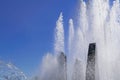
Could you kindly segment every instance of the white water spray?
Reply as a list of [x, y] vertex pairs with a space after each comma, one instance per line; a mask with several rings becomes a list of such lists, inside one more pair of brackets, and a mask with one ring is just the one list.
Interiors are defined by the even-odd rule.
[[71, 18], [69, 21], [69, 38], [68, 42], [69, 46], [68, 44], [69, 49], [68, 49], [70, 54], [70, 51], [72, 54], [72, 47], [73, 49], [72, 44], [75, 44], [73, 43], [74, 37], [74, 27], [73, 20]]
[[[68, 46], [69, 54], [67, 57], [68, 61], [67, 66], [68, 69], [67, 70], [68, 75], [67, 76], [67, 80], [85, 80], [86, 66], [88, 50], [89, 43], [96, 43], [96, 68], [95, 74], [96, 78], [96, 80], [120, 80], [120, 48], [120, 4], [119, 0], [115, 0], [113, 3], [113, 5], [109, 5], [109, 0], [90, 0], [86, 3], [85, 1], [81, 0], [80, 1], [80, 9], [78, 19], [78, 25], [76, 25], [73, 24], [74, 20], [70, 19], [69, 22], [69, 29]], [[59, 54], [60, 52], [64, 52], [64, 36], [63, 21], [63, 17], [61, 13], [56, 23], [55, 36], [54, 52], [55, 54]], [[49, 61], [47, 57], [46, 56], [43, 62], [43, 65], [47, 65], [47, 69], [45, 69], [46, 73], [50, 73], [52, 75], [46, 76], [44, 80], [60, 80], [59, 74], [53, 72], [56, 72], [58, 68], [57, 67], [61, 68], [60, 67], [57, 56], [51, 57], [50, 56]], [[74, 28], [74, 25], [76, 27], [76, 31]], [[44, 73], [44, 68], [43, 71]], [[62, 78], [63, 74], [61, 77]], [[80, 70], [79, 68], [80, 66]]]
[[55, 34], [55, 38], [54, 51], [56, 54], [62, 52], [64, 52], [64, 35], [63, 22], [63, 17], [62, 13], [61, 13], [58, 20], [57, 19], [56, 25]]

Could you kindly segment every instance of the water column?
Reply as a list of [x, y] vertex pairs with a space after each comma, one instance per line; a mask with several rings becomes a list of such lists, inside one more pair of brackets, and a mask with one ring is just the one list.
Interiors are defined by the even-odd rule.
[[67, 80], [67, 62], [66, 64], [67, 60], [66, 55], [62, 52], [61, 52], [58, 57], [58, 64], [59, 62], [58, 71], [59, 72], [58, 79], [56, 80]]

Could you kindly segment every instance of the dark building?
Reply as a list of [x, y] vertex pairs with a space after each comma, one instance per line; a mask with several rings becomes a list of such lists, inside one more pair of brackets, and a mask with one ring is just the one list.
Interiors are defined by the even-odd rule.
[[90, 43], [92, 44], [89, 44], [88, 56], [87, 61], [86, 74], [86, 80], [95, 80], [95, 56], [96, 48], [96, 44], [94, 43]]

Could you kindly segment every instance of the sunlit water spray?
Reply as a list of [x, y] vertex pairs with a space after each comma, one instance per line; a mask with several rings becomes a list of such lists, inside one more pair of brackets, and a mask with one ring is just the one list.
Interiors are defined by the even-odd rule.
[[47, 54], [43, 59], [41, 74], [40, 78], [42, 79], [40, 80], [62, 80], [60, 79], [66, 80], [66, 78], [63, 79], [63, 78], [58, 75], [60, 75], [58, 69], [60, 65], [59, 60], [59, 58], [58, 58], [61, 52], [62, 52], [66, 53], [67, 57], [67, 80], [85, 80], [86, 66], [88, 50], [89, 43], [96, 43], [96, 73], [95, 71], [96, 80], [120, 80], [120, 48], [120, 4], [119, 0], [115, 0], [113, 3], [113, 5], [109, 5], [109, 0], [90, 0], [87, 2], [80, 0], [80, 4], [78, 20], [77, 22], [80, 24], [76, 25], [78, 26], [74, 25], [74, 20], [70, 19], [69, 22], [69, 36], [67, 37], [68, 39], [68, 53], [65, 52], [64, 47], [64, 34], [63, 21], [63, 17], [61, 13], [60, 15], [57, 22], [56, 23], [55, 35], [54, 54]]
[[57, 20], [56, 24], [55, 35], [55, 39], [54, 50], [55, 54], [62, 52], [64, 52], [64, 34], [63, 21], [63, 17], [62, 13], [61, 13], [58, 20]]

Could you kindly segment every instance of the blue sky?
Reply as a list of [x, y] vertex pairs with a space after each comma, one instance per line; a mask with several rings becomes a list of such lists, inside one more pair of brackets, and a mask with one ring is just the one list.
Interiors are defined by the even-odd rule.
[[[76, 0], [0, 0], [0, 59], [6, 62], [11, 62], [21, 69], [22, 70], [28, 75], [31, 75], [34, 70], [39, 67], [41, 61], [43, 56], [48, 52], [52, 52], [53, 51], [54, 35], [54, 29], [56, 24], [56, 20], [57, 20], [60, 13], [61, 12], [63, 12], [64, 18], [65, 26], [67, 26], [68, 19], [72, 17], [72, 13], [73, 15], [75, 10], [74, 10], [78, 1]], [[64, 28], [67, 29], [67, 27]]]
[[[78, 2], [80, 0], [0, 0], [0, 59], [7, 62], [11, 62], [14, 64], [22, 70], [28, 75], [31, 75], [39, 66], [43, 56], [48, 52], [53, 52], [54, 36], [54, 29], [56, 24], [56, 20], [57, 20], [60, 13], [61, 12], [63, 12], [64, 20], [64, 24], [65, 30], [68, 29], [68, 22], [69, 18], [73, 18], [73, 14], [74, 16], [76, 14]], [[66, 34], [68, 33], [66, 32], [65, 32]]]

